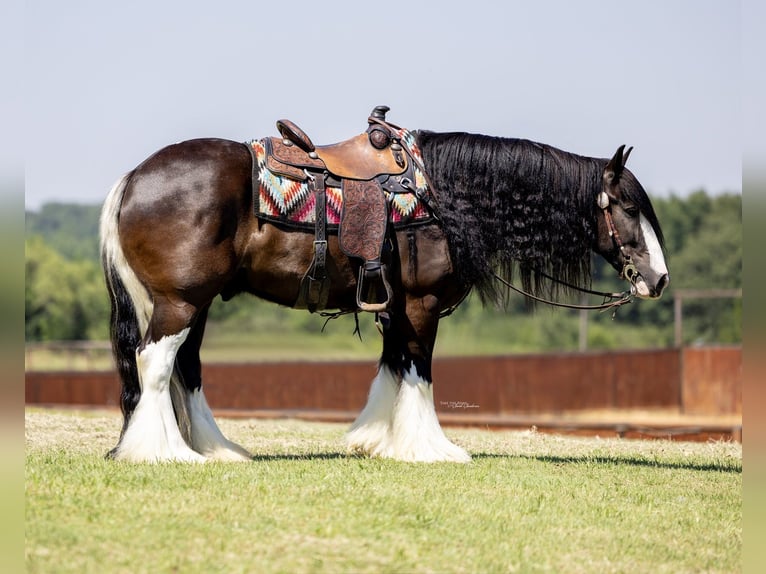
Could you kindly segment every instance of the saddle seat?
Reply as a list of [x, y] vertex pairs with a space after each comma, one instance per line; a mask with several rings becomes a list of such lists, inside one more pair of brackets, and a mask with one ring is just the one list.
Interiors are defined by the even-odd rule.
[[391, 149], [395, 144], [383, 149], [378, 149], [371, 145], [368, 134], [364, 133], [347, 140], [333, 145], [321, 146], [316, 150], [317, 155], [325, 164], [329, 172], [341, 178], [368, 180], [384, 174], [395, 175], [403, 173], [407, 168], [405, 155], [401, 153], [397, 154]]
[[387, 107], [378, 106], [370, 117], [370, 126], [366, 132], [341, 142], [329, 145], [315, 146], [306, 133], [291, 121], [284, 119], [277, 121], [277, 128], [283, 138], [270, 137], [271, 157], [277, 162], [272, 162], [271, 167], [292, 177], [305, 177], [303, 170], [324, 170], [338, 179], [371, 180], [382, 175], [398, 175], [404, 173], [408, 166], [407, 157], [399, 143], [391, 140], [391, 134], [372, 120], [385, 118], [385, 111], [382, 118], [376, 118], [375, 111]]

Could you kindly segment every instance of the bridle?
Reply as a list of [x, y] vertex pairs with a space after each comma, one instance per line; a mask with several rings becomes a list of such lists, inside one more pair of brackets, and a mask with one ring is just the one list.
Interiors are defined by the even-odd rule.
[[597, 305], [582, 305], [565, 303], [549, 300], [535, 295], [515, 286], [494, 272], [492, 273], [493, 277], [505, 286], [535, 301], [554, 306], [580, 310], [599, 310], [614, 309], [614, 313], [621, 306], [632, 302], [636, 291], [634, 280], [638, 276], [638, 272], [629, 255], [626, 251], [612, 217], [608, 193], [602, 190], [597, 197], [597, 205], [603, 211], [608, 233], [623, 257], [623, 267], [620, 273], [619, 277], [628, 281], [632, 284], [629, 290], [617, 293], [594, 291], [564, 282], [538, 270], [534, 270], [544, 277], [569, 289], [584, 293], [603, 297], [604, 302]]
[[605, 191], [600, 191], [597, 201], [598, 206], [602, 209], [607, 227], [608, 233], [613, 240], [623, 257], [624, 263], [619, 278], [627, 280], [633, 284], [634, 278], [639, 274], [631, 259], [630, 255], [626, 253], [619, 233], [614, 223], [611, 212], [609, 198]]

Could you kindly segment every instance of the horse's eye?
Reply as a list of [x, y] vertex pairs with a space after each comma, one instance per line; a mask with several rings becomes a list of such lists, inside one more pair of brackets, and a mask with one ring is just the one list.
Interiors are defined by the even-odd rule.
[[624, 207], [624, 210], [628, 216], [633, 217], [634, 217], [638, 216], [640, 212], [637, 206], [631, 205]]

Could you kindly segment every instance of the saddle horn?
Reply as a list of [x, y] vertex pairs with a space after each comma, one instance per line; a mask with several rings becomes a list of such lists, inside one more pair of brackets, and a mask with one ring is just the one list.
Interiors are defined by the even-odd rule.
[[391, 109], [387, 106], [382, 105], [374, 107], [368, 119], [369, 126], [367, 130], [369, 140], [372, 146], [379, 150], [385, 149], [391, 142], [391, 136], [389, 129], [386, 125], [386, 113]]

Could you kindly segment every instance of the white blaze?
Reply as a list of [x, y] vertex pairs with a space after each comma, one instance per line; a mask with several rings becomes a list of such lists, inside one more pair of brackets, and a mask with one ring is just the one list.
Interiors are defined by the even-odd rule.
[[649, 255], [649, 259], [650, 267], [660, 276], [667, 274], [668, 270], [665, 262], [660, 243], [651, 225], [642, 213], [640, 216], [640, 226]]

